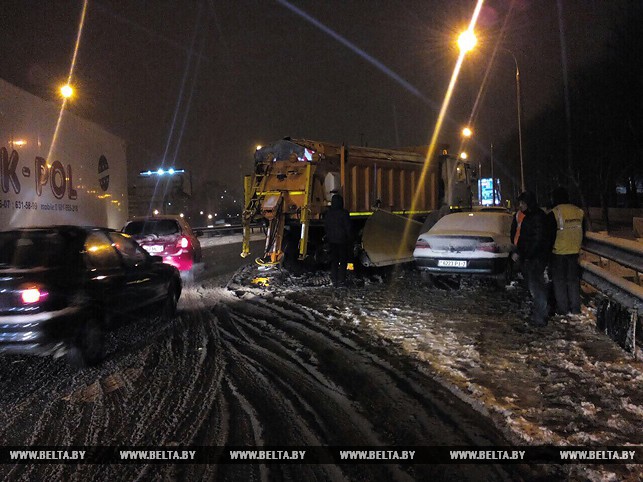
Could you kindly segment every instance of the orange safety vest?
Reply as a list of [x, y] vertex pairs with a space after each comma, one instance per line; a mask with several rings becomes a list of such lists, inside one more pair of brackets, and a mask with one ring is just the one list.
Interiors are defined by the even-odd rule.
[[513, 244], [517, 246], [519, 237], [520, 235], [521, 224], [525, 217], [525, 213], [523, 211], [519, 210], [516, 213], [516, 218], [517, 224], [516, 231], [514, 237]]
[[551, 210], [556, 220], [557, 226], [556, 236], [552, 252], [558, 255], [578, 254], [581, 247], [583, 236], [583, 222], [584, 212], [576, 206], [571, 204], [559, 204]]

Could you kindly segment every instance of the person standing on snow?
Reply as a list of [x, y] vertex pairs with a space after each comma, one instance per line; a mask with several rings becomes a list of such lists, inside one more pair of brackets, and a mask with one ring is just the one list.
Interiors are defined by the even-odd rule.
[[524, 201], [518, 201], [518, 209], [513, 217], [510, 234], [512, 245], [517, 246], [520, 235], [520, 231], [523, 219], [524, 219], [525, 215], [524, 211], [528, 208]]
[[[513, 245], [513, 250], [517, 249], [517, 246], [520, 235], [521, 226], [525, 216], [525, 211], [527, 210], [527, 206], [525, 202], [518, 200], [518, 208], [512, 219], [512, 223], [510, 231], [510, 238]], [[518, 260], [514, 260], [514, 271], [520, 271], [520, 265]]]
[[352, 226], [348, 210], [344, 209], [343, 199], [341, 195], [335, 193], [331, 200], [331, 206], [325, 217], [325, 226], [326, 240], [330, 245], [331, 279], [333, 286], [338, 287], [345, 286], [347, 265], [351, 253], [353, 237], [352, 234]]
[[547, 227], [547, 215], [538, 205], [536, 197], [534, 193], [528, 191], [520, 194], [518, 198], [519, 204], [525, 215], [521, 223], [520, 234], [517, 243], [517, 253], [512, 254], [512, 260], [521, 262], [521, 269], [534, 304], [529, 322], [534, 326], [542, 327], [547, 325], [548, 308], [547, 289], [544, 274], [551, 250], [550, 236]]
[[584, 234], [586, 230], [584, 212], [578, 207], [569, 203], [569, 196], [567, 190], [562, 187], [557, 187], [552, 192], [552, 201], [553, 207], [547, 217], [548, 228], [554, 241], [550, 263], [550, 267], [556, 303], [556, 313], [560, 315], [575, 314], [581, 314], [580, 291], [580, 273], [578, 260]]

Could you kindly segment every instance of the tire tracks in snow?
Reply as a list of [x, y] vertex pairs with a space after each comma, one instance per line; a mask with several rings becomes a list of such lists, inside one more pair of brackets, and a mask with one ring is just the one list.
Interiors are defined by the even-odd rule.
[[[322, 307], [306, 306], [283, 297], [263, 296], [237, 289], [238, 299], [223, 303], [215, 308], [227, 365], [226, 376], [235, 381], [237, 389], [243, 393], [244, 403], [253, 404], [253, 424], [261, 423], [262, 443], [269, 445], [337, 446], [438, 445], [466, 445], [493, 444], [502, 440], [493, 430], [490, 424], [480, 423], [478, 414], [446, 393], [438, 384], [426, 378], [408, 362], [392, 363], [358, 337], [343, 333], [328, 324], [328, 316], [317, 311]], [[339, 466], [342, 478], [332, 480], [405, 480], [453, 476], [461, 480], [478, 480], [481, 475], [487, 480], [504, 480], [507, 476], [503, 469], [493, 466], [474, 467], [404, 466], [391, 464], [387, 465]], [[493, 436], [482, 435], [491, 429]]]
[[[0, 439], [4, 445], [155, 445], [162, 446], [211, 444], [211, 430], [221, 428], [211, 421], [214, 408], [221, 405], [221, 381], [224, 367], [218, 348], [217, 334], [209, 309], [194, 302], [186, 309], [180, 310], [176, 319], [166, 325], [139, 322], [116, 331], [118, 349], [112, 349], [106, 363], [100, 367], [76, 372], [59, 360], [24, 357], [18, 359], [18, 370], [13, 370], [0, 384], [8, 389], [0, 399]], [[170, 479], [208, 476], [213, 470], [208, 466], [185, 466], [145, 465], [17, 465], [0, 466], [0, 478], [31, 480], [104, 480], [148, 478]], [[0, 364], [15, 363], [15, 359], [2, 357]], [[193, 293], [192, 298], [199, 299], [198, 294]]]

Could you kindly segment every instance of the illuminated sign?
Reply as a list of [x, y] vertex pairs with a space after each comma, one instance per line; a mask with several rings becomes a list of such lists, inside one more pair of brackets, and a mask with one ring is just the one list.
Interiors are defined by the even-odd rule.
[[[494, 205], [494, 200], [493, 183], [491, 178], [483, 178], [478, 180], [478, 189], [480, 204], [484, 206], [489, 206]], [[500, 180], [496, 178], [495, 203], [497, 205], [501, 204], [500, 187]]]

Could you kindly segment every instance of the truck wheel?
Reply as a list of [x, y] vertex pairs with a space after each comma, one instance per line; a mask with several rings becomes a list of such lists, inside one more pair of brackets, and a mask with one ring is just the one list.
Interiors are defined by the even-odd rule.
[[104, 332], [100, 317], [95, 316], [91, 316], [80, 326], [73, 341], [67, 353], [67, 359], [70, 364], [79, 368], [89, 367], [98, 365], [104, 358], [105, 354], [105, 349]]

